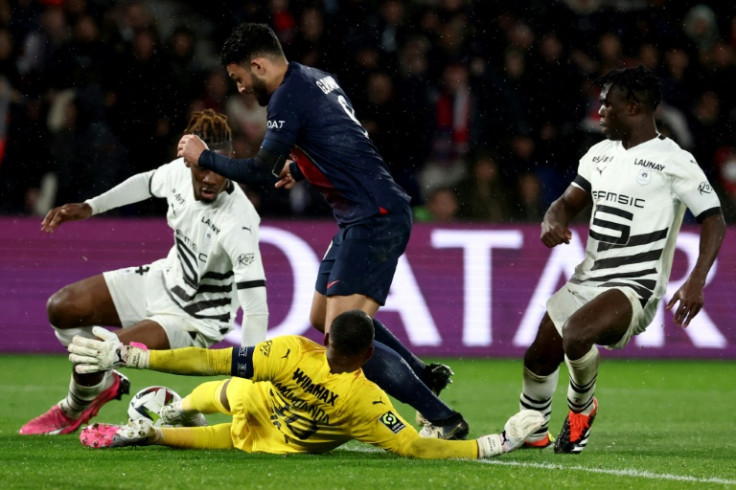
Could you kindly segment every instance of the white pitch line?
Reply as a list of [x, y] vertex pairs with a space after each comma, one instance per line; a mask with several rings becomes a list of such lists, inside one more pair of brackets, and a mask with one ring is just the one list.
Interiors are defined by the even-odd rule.
[[[732, 480], [720, 478], [702, 478], [684, 475], [662, 474], [631, 469], [612, 469], [592, 468], [581, 466], [566, 466], [557, 464], [545, 463], [533, 463], [513, 461], [495, 460], [474, 460], [470, 462], [503, 466], [508, 466], [555, 470], [568, 470], [611, 475], [616, 476], [624, 476], [649, 479], [654, 480], [663, 480], [680, 481], [700, 483], [712, 483], [726, 485], [736, 485], [736, 480]], [[338, 448], [337, 451], [367, 452], [382, 452], [381, 450], [368, 445], [361, 444]]]
[[479, 463], [507, 466], [525, 467], [529, 468], [578, 471], [603, 474], [607, 474], [617, 476], [626, 476], [658, 480], [664, 480], [683, 481], [701, 483], [713, 483], [727, 485], [736, 485], [736, 480], [732, 480], [720, 478], [702, 478], [684, 475], [662, 474], [630, 469], [612, 469], [592, 468], [581, 466], [567, 466], [555, 464], [543, 463], [532, 463], [512, 461], [492, 460], [478, 460]]

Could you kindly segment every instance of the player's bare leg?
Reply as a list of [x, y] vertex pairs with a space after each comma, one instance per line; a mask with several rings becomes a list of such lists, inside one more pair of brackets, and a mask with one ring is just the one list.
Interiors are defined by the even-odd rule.
[[[121, 374], [113, 371], [85, 374], [78, 374], [73, 369], [67, 396], [44, 414], [31, 420], [20, 429], [20, 434], [64, 434], [72, 432], [95, 415], [104, 404], [129, 392], [129, 380]], [[57, 336], [64, 345], [68, 345], [75, 335], [90, 335], [91, 327], [98, 324], [121, 327], [121, 323], [103, 275], [96, 275], [66, 286], [53, 294], [47, 303], [48, 316]], [[135, 340], [142, 342], [150, 342], [153, 348], [168, 348], [168, 340], [162, 326], [150, 321], [146, 321], [120, 332], [124, 342]]]
[[93, 325], [120, 326], [120, 320], [104, 277], [100, 274], [82, 280], [63, 287], [51, 296], [47, 302], [47, 313], [50, 322], [55, 328], [65, 330]]

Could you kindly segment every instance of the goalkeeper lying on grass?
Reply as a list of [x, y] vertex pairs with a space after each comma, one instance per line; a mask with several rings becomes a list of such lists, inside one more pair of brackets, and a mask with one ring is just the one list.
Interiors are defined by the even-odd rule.
[[185, 348], [170, 350], [148, 350], [139, 346], [121, 344], [115, 335], [98, 326], [94, 332], [102, 341], [78, 337], [69, 345], [70, 357], [77, 372], [98, 371], [120, 366], [191, 375], [233, 375], [230, 379], [203, 383], [180, 401], [163, 409], [161, 416], [165, 423], [179, 423], [194, 419], [200, 413], [225, 413], [232, 416], [232, 422], [213, 426], [183, 427], [153, 427], [148, 421], [136, 421], [124, 426], [93, 424], [83, 430], [80, 437], [83, 444], [94, 448], [148, 445], [209, 449], [237, 448], [247, 452], [261, 452], [277, 454], [326, 452], [353, 439], [368, 443], [401, 456], [420, 458], [486, 458], [506, 453], [519, 447], [526, 437], [541, 426], [542, 416], [536, 411], [521, 411], [508, 420], [502, 433], [486, 435], [474, 440], [463, 441], [421, 438], [415, 429], [401, 418], [386, 393], [364, 376], [361, 367], [371, 356], [373, 349], [373, 324], [369, 316], [359, 310], [350, 310], [336, 317], [325, 339], [326, 348], [300, 336], [283, 336], [248, 347], [219, 349]]

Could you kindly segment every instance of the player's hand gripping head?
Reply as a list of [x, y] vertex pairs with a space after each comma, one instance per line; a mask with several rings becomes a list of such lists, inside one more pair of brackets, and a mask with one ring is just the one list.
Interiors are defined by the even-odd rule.
[[[210, 109], [193, 113], [184, 134], [196, 135], [206, 144], [209, 149], [227, 156], [232, 156], [232, 134], [228, 122], [227, 116], [217, 113]], [[229, 180], [213, 171], [204, 169], [199, 166], [197, 159], [185, 159], [186, 165], [191, 169], [194, 194], [195, 199], [207, 203], [214, 202], [217, 198], [230, 184]]]

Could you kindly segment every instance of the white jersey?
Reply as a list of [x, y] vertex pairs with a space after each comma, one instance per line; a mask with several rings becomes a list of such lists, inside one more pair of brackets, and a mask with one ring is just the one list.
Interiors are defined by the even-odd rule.
[[220, 193], [215, 201], [210, 203], [195, 200], [190, 170], [180, 158], [151, 171], [135, 175], [109, 191], [87, 202], [96, 214], [121, 205], [139, 201], [152, 196], [166, 199], [168, 203], [167, 220], [169, 227], [173, 230], [174, 244], [167, 256], [163, 267], [164, 287], [171, 300], [190, 316], [202, 321], [208, 331], [202, 333], [212, 339], [221, 339], [232, 327], [239, 305], [243, 308], [243, 329], [251, 331], [251, 342], [255, 343], [265, 338], [268, 311], [266, 302], [265, 277], [259, 246], [259, 215], [242, 190], [231, 182], [226, 190]]
[[596, 144], [581, 158], [576, 179], [573, 183], [590, 194], [593, 202], [585, 259], [577, 267], [570, 282], [595, 287], [613, 287], [628, 286], [635, 291], [642, 304], [656, 305], [665, 293], [671, 269], [676, 239], [687, 207], [699, 221], [720, 208], [719, 200], [703, 172], [691, 154], [683, 150], [671, 139], [660, 136], [626, 150], [620, 141], [605, 140]]

